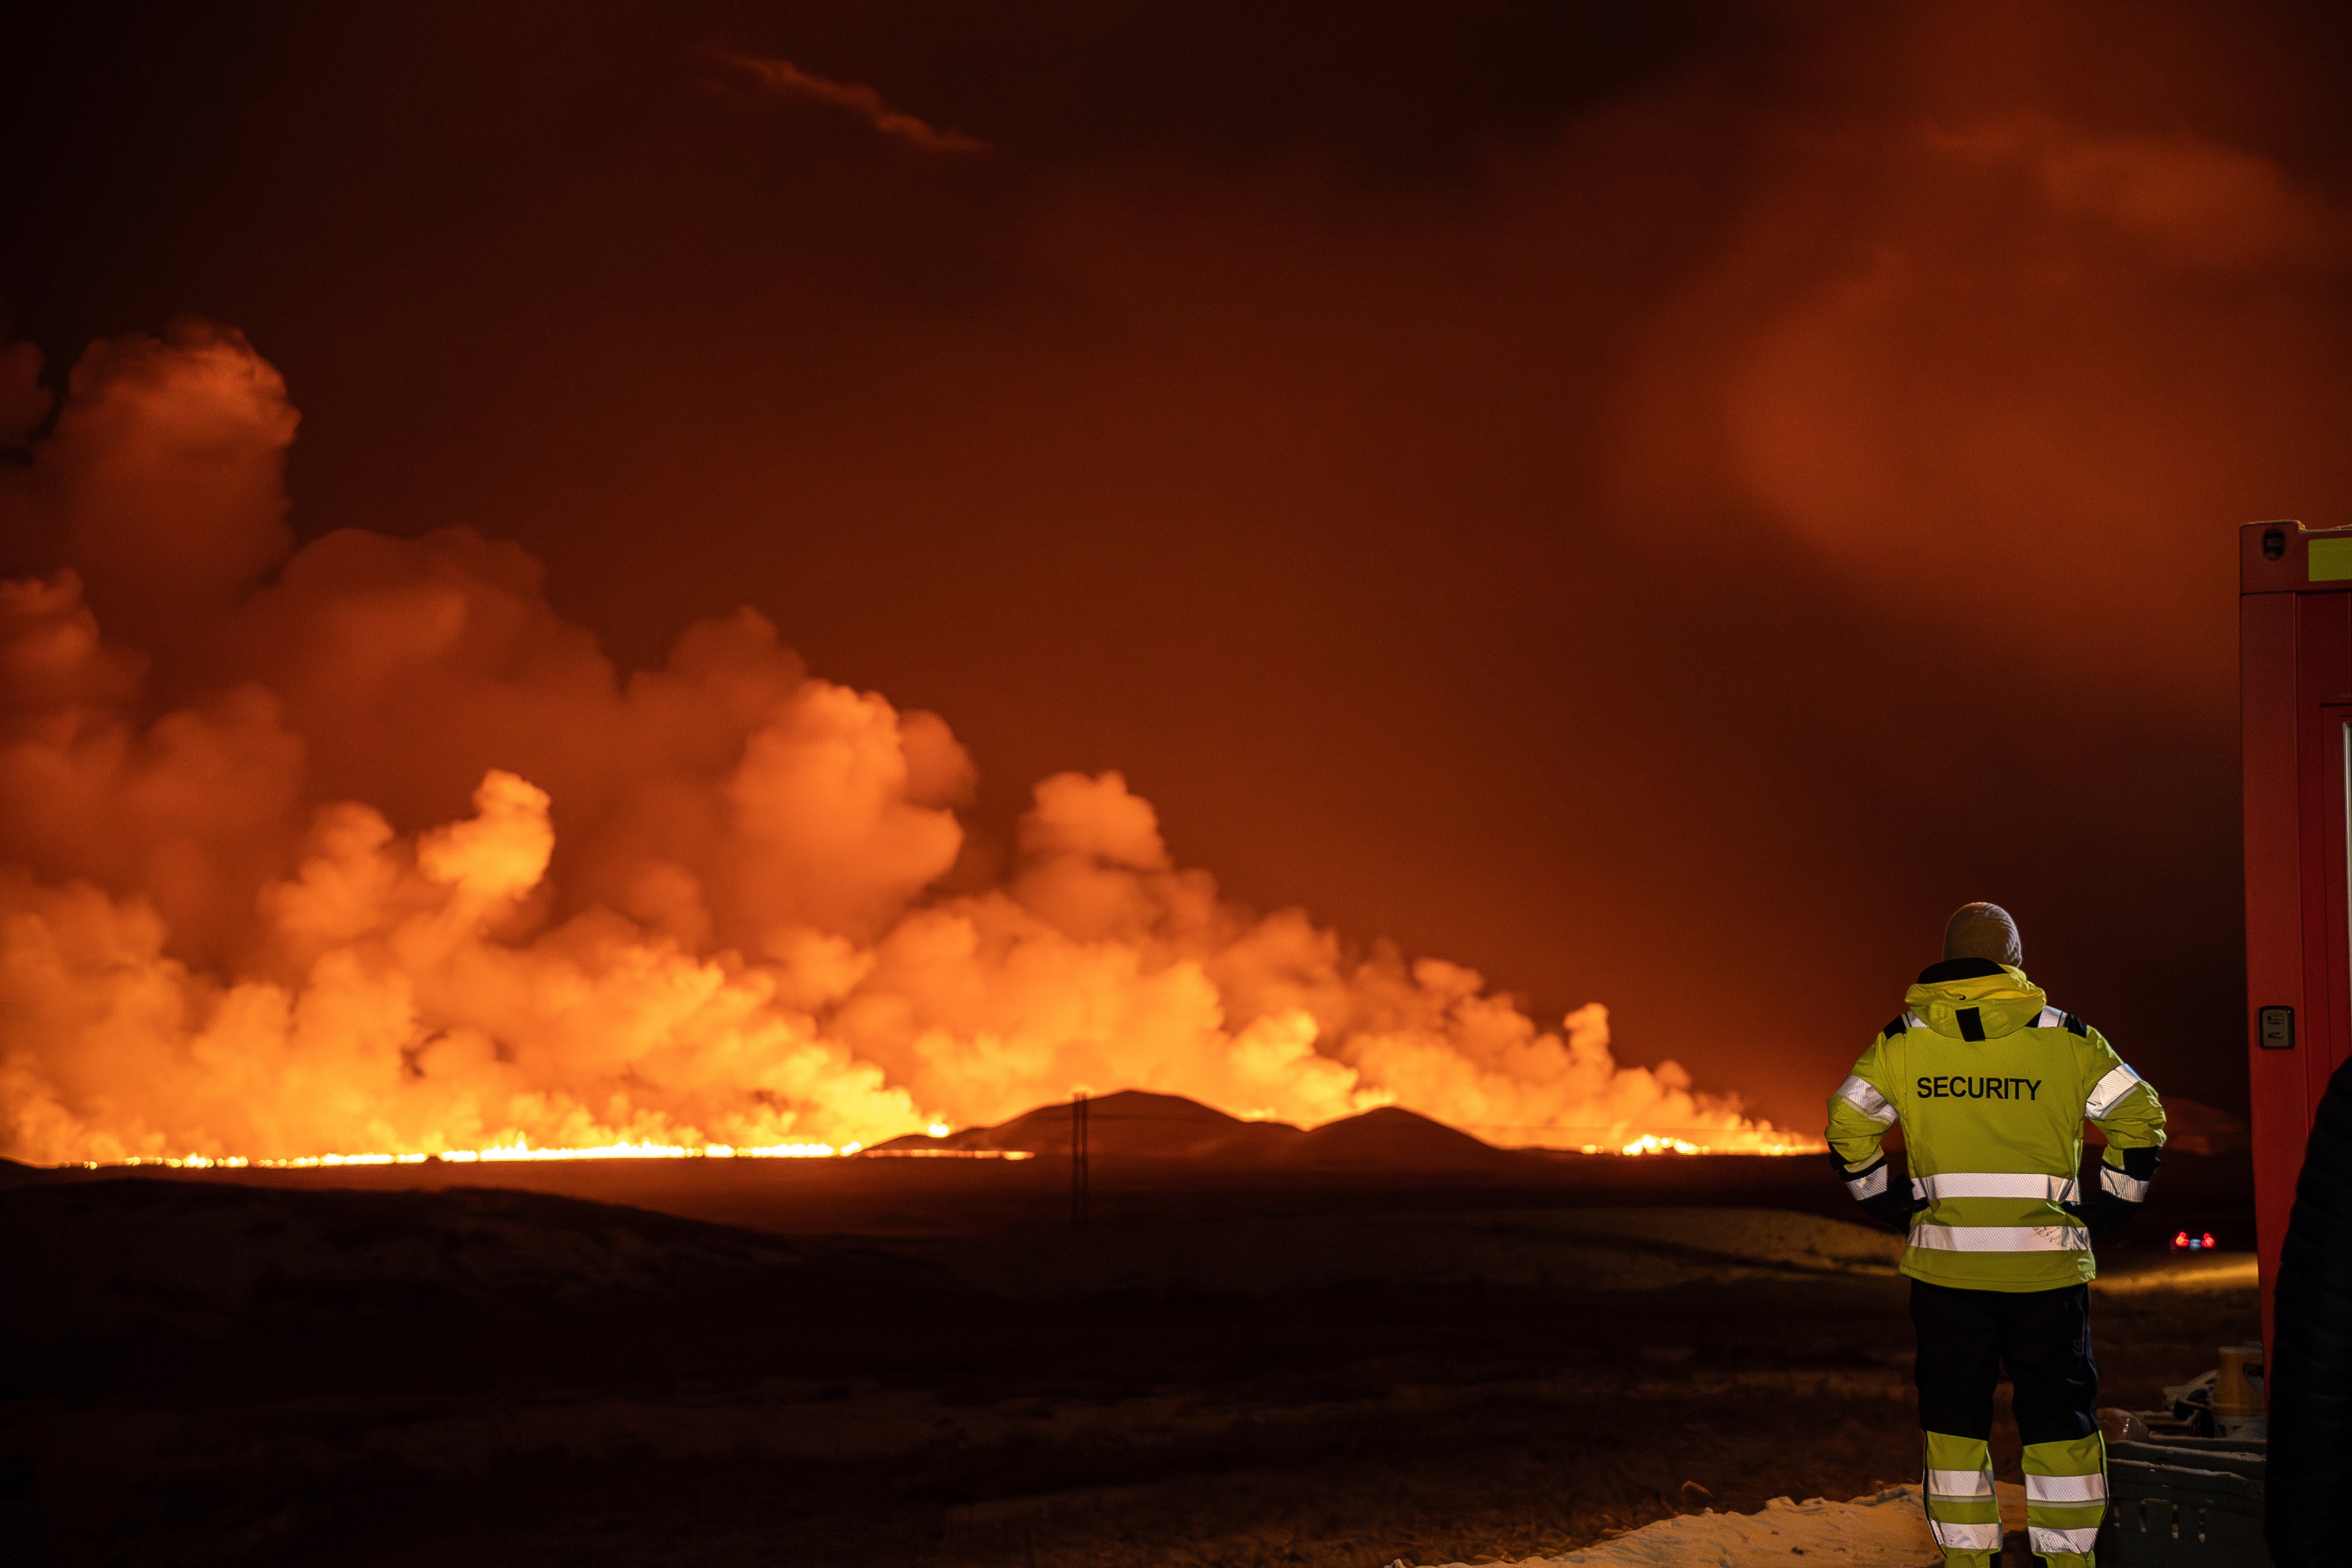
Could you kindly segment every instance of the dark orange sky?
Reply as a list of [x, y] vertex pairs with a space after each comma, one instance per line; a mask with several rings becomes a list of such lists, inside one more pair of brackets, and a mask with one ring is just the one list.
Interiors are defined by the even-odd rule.
[[[1666, 1058], [1801, 1127], [1935, 948], [1943, 913], [1981, 897], [2019, 915], [2032, 974], [2168, 1089], [2242, 1105], [2231, 542], [2242, 519], [2352, 522], [2352, 152], [2341, 110], [2352, 40], [2335, 7], [2240, 5], [735, 5], [61, 6], [0, 68], [0, 300], [58, 378], [88, 342], [194, 314], [240, 328], [282, 373], [303, 418], [290, 479], [298, 532], [473, 525], [546, 561], [551, 599], [625, 662], [653, 662], [688, 619], [751, 603], [821, 674], [946, 716], [979, 766], [981, 837], [1002, 839], [1038, 777], [1115, 767], [1158, 806], [1173, 849], [1237, 894], [1469, 963], [1548, 1013], [1605, 1001], [1623, 1058]], [[461, 790], [404, 804], [418, 827], [464, 810]], [[16, 537], [5, 566], [48, 566], [49, 541]], [[761, 61], [872, 95], [803, 91]]]

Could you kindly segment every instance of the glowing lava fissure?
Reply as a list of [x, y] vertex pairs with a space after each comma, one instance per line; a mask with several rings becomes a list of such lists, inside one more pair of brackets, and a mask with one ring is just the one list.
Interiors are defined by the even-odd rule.
[[241, 1156], [132, 1156], [114, 1162], [82, 1161], [83, 1168], [97, 1169], [103, 1163], [126, 1169], [151, 1166], [177, 1169], [324, 1169], [446, 1163], [489, 1163], [627, 1159], [818, 1159], [856, 1156], [944, 1157], [1020, 1161], [1034, 1157], [1029, 1151], [949, 1150], [867, 1151], [854, 1142], [841, 1147], [814, 1142], [745, 1148], [712, 1144], [700, 1147], [629, 1143], [584, 1148], [537, 1149], [520, 1145], [432, 1152], [309, 1155], [258, 1160]]
[[972, 766], [943, 721], [814, 677], [750, 609], [688, 626], [662, 667], [625, 676], [546, 603], [536, 562], [465, 530], [406, 539], [344, 529], [292, 550], [281, 477], [296, 419], [276, 372], [233, 332], [194, 327], [93, 346], [30, 464], [0, 467], [0, 521], [61, 542], [62, 570], [0, 586], [0, 1153], [37, 1163], [359, 1164], [452, 1160], [835, 1155], [935, 1126], [990, 1125], [1088, 1084], [1124, 1084], [1309, 1128], [1391, 1104], [1516, 1143], [1589, 1150], [1799, 1152], [1820, 1147], [1696, 1089], [1679, 1066], [1619, 1067], [1597, 1004], [1547, 1030], [1467, 967], [1346, 942], [1295, 909], [1256, 915], [1168, 856], [1153, 810], [1116, 773], [1056, 775], [1037, 785], [1002, 883], [975, 893], [936, 890], [962, 851]]
[[[935, 1147], [868, 1147], [854, 1142], [843, 1145], [809, 1142], [749, 1148], [624, 1143], [585, 1148], [534, 1148], [518, 1144], [484, 1149], [399, 1153], [328, 1154], [256, 1159], [240, 1156], [130, 1156], [114, 1162], [83, 1161], [83, 1168], [261, 1169], [326, 1169], [448, 1163], [488, 1163], [642, 1159], [941, 1159], [1021, 1162], [1037, 1157], [1037, 1151], [1008, 1148]], [[1595, 1155], [1623, 1155], [1738, 1153], [1780, 1155], [1820, 1152], [1817, 1144], [1790, 1134], [1770, 1135], [1729, 1145], [1695, 1143], [1684, 1139], [1645, 1134], [1620, 1147], [1597, 1143], [1535, 1145], [1542, 1148]]]

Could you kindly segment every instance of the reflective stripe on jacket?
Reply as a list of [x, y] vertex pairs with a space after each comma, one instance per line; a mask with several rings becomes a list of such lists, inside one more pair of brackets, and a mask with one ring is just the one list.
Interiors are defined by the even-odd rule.
[[2084, 1121], [2098, 1125], [2108, 1141], [2099, 1173], [2102, 1191], [2113, 1197], [2139, 1203], [2147, 1184], [2125, 1172], [2125, 1150], [2161, 1148], [2165, 1117], [2156, 1091], [2126, 1065], [2098, 1031], [2053, 1007], [2019, 968], [1998, 967], [1998, 972], [1916, 984], [1906, 994], [1906, 1012], [1888, 1024], [1830, 1100], [1827, 1137], [1858, 1200], [1884, 1194], [1889, 1173], [1880, 1143], [1893, 1124], [1902, 1125], [1914, 1207], [1901, 1272], [1942, 1286], [2020, 1291], [2050, 1289], [2090, 1279], [2095, 1272], [2087, 1233], [2078, 1215]]

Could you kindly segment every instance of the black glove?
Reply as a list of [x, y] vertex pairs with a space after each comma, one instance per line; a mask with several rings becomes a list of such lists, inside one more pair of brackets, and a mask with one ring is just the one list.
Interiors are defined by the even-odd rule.
[[1914, 1217], [1923, 1206], [1911, 1198], [1906, 1179], [1899, 1192], [1892, 1189], [1863, 1202], [1862, 1205], [1865, 1212], [1881, 1224], [1897, 1232], [1907, 1234]]
[[2097, 1164], [2099, 1187], [2080, 1203], [2063, 1206], [2084, 1221], [2095, 1247], [2112, 1238], [2140, 1208], [2141, 1202], [2111, 1190], [2111, 1184], [2118, 1181], [2131, 1184], [2133, 1191], [2145, 1192], [2144, 1184], [2153, 1179], [2161, 1160], [2161, 1150], [2151, 1148], [2121, 1150], [2121, 1168], [2107, 1166], [2103, 1158]]
[[1847, 1172], [1843, 1162], [1833, 1153], [1830, 1157], [1851, 1194], [1858, 1188], [1877, 1188], [1866, 1195], [1857, 1195], [1857, 1201], [1865, 1214], [1877, 1222], [1897, 1231], [1906, 1231], [1916, 1207], [1907, 1177], [1898, 1177], [1889, 1169], [1884, 1155], [1861, 1172]]
[[2095, 1247], [2105, 1245], [2140, 1209], [2138, 1205], [2102, 1191], [2081, 1204], [2063, 1205], [2084, 1222]]

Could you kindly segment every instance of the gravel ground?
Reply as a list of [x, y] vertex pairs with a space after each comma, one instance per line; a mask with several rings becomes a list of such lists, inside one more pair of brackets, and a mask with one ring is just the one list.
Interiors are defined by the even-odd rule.
[[[1677, 1513], [1760, 1510], [1774, 1497], [1848, 1499], [1914, 1479], [1909, 1327], [1887, 1237], [1810, 1215], [1727, 1208], [1244, 1213], [1099, 1228], [883, 1237], [778, 1237], [535, 1193], [355, 1192], [122, 1180], [0, 1191], [0, 1246], [45, 1264], [5, 1307], [0, 1531], [49, 1563], [601, 1563], [1007, 1565], [1472, 1563], [1561, 1552]], [[2110, 1403], [2143, 1405], [2253, 1329], [2252, 1283], [2241, 1260], [2158, 1266], [2144, 1252], [2095, 1309]], [[1996, 1462], [2015, 1479], [2016, 1442], [2005, 1430]]]

